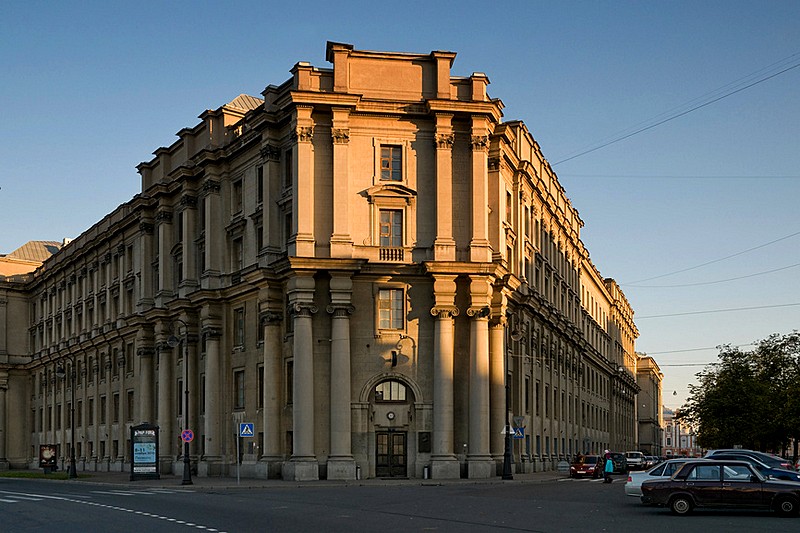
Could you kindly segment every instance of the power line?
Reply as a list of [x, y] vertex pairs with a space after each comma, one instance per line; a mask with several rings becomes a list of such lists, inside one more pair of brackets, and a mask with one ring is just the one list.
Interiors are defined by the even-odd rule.
[[634, 317], [638, 320], [645, 319], [658, 318], [693, 315], [726, 312], [730, 312], [750, 310], [768, 309], [775, 308], [780, 308], [800, 305], [800, 301], [799, 303], [782, 304], [762, 306], [735, 308], [699, 311], [678, 313], [655, 315]]
[[[640, 128], [636, 129], [632, 132], [616, 137], [599, 145], [562, 159], [552, 164], [554, 166], [593, 152], [654, 128], [658, 126], [676, 119], [738, 93], [800, 66], [800, 63], [796, 63], [774, 73], [761, 78], [697, 105], [695, 105], [684, 111], [678, 112], [656, 122]], [[708, 94], [712, 94], [724, 88], [735, 84], [738, 81], [734, 81]], [[792, 54], [794, 55], [772, 64], [774, 65], [781, 63], [793, 58], [799, 54]], [[767, 67], [741, 79], [746, 79], [770, 67]], [[699, 100], [703, 96], [690, 100], [687, 104]], [[663, 113], [654, 117], [654, 119], [664, 115]]]
[[733, 254], [694, 266], [671, 272], [664, 274], [631, 282], [624, 283], [620, 283], [621, 286], [631, 286], [640, 283], [674, 275], [706, 266], [757, 250], [784, 240], [800, 235], [800, 231], [794, 233], [774, 240]]
[[700, 282], [685, 284], [661, 285], [635, 285], [627, 284], [626, 286], [634, 288], [675, 288], [699, 286], [716, 284], [739, 280], [768, 274], [793, 268], [800, 266], [800, 263], [795, 264], [784, 267], [737, 277], [705, 282]]
[[[719, 345], [714, 347], [700, 348], [696, 348], [677, 350], [654, 352], [645, 352], [646, 355], [657, 355], [679, 353], [700, 351], [717, 350], [721, 347]], [[746, 344], [730, 345], [737, 348], [747, 346], [753, 346], [755, 343], [748, 343]]]

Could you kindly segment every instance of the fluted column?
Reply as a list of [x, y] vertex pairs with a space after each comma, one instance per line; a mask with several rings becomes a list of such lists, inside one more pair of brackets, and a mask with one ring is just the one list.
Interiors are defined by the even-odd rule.
[[201, 276], [201, 287], [208, 289], [214, 289], [219, 287], [221, 273], [224, 269], [223, 258], [228, 257], [225, 253], [226, 237], [224, 229], [226, 225], [223, 220], [223, 207], [220, 181], [214, 177], [210, 177], [204, 182], [202, 190], [203, 200], [205, 204], [204, 239], [204, 270]]
[[328, 479], [356, 479], [356, 467], [351, 448], [351, 371], [350, 336], [350, 316], [355, 309], [350, 303], [352, 292], [352, 281], [349, 275], [345, 276], [334, 275], [330, 281], [331, 303], [326, 310], [332, 315], [331, 327], [330, 415], [331, 419], [330, 430], [331, 448], [328, 464]]
[[460, 312], [455, 305], [455, 276], [436, 276], [434, 286], [436, 304], [430, 313], [435, 317], [434, 328], [434, 351], [433, 355], [434, 391], [432, 450], [431, 461], [432, 475], [433, 479], [460, 478], [460, 467], [454, 453], [454, 403], [453, 399], [454, 359], [454, 337], [453, 318]]
[[489, 416], [490, 402], [489, 349], [488, 318], [490, 310], [491, 287], [486, 277], [474, 276], [471, 281], [470, 288], [471, 307], [466, 311], [470, 319], [470, 369], [469, 392], [469, 421], [468, 474], [469, 478], [487, 478], [494, 475], [489, 442], [490, 420]]

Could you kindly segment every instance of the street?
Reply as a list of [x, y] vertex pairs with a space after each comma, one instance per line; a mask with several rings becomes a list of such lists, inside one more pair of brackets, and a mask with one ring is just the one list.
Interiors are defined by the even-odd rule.
[[68, 532], [172, 532], [192, 529], [213, 532], [397, 532], [420, 531], [457, 532], [525, 531], [531, 532], [594, 531], [633, 532], [679, 530], [683, 533], [697, 531], [753, 532], [758, 531], [800, 531], [800, 518], [782, 520], [771, 513], [743, 511], [698, 511], [689, 517], [674, 517], [667, 510], [644, 507], [635, 498], [625, 497], [621, 478], [609, 486], [599, 481], [563, 479], [542, 482], [471, 483], [465, 480], [446, 484], [426, 483], [355, 485], [321, 484], [254, 489], [126, 486], [76, 482], [0, 479], [0, 524], [6, 533], [51, 531]]

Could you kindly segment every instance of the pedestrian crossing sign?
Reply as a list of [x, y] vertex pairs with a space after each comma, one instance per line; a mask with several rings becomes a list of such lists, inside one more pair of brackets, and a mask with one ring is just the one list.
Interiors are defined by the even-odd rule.
[[240, 423], [239, 428], [239, 437], [254, 437], [254, 423]]
[[520, 427], [514, 427], [513, 430], [513, 438], [518, 439], [523, 439], [524, 437], [524, 428]]

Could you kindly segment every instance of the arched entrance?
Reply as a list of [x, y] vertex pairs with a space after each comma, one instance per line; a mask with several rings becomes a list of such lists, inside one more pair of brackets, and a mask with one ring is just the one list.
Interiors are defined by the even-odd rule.
[[373, 390], [371, 398], [374, 416], [374, 432], [375, 438], [374, 447], [375, 453], [374, 458], [375, 476], [379, 478], [405, 478], [409, 476], [409, 435], [412, 431], [411, 425], [412, 419], [413, 394], [410, 388], [398, 379], [389, 378], [377, 383]]

